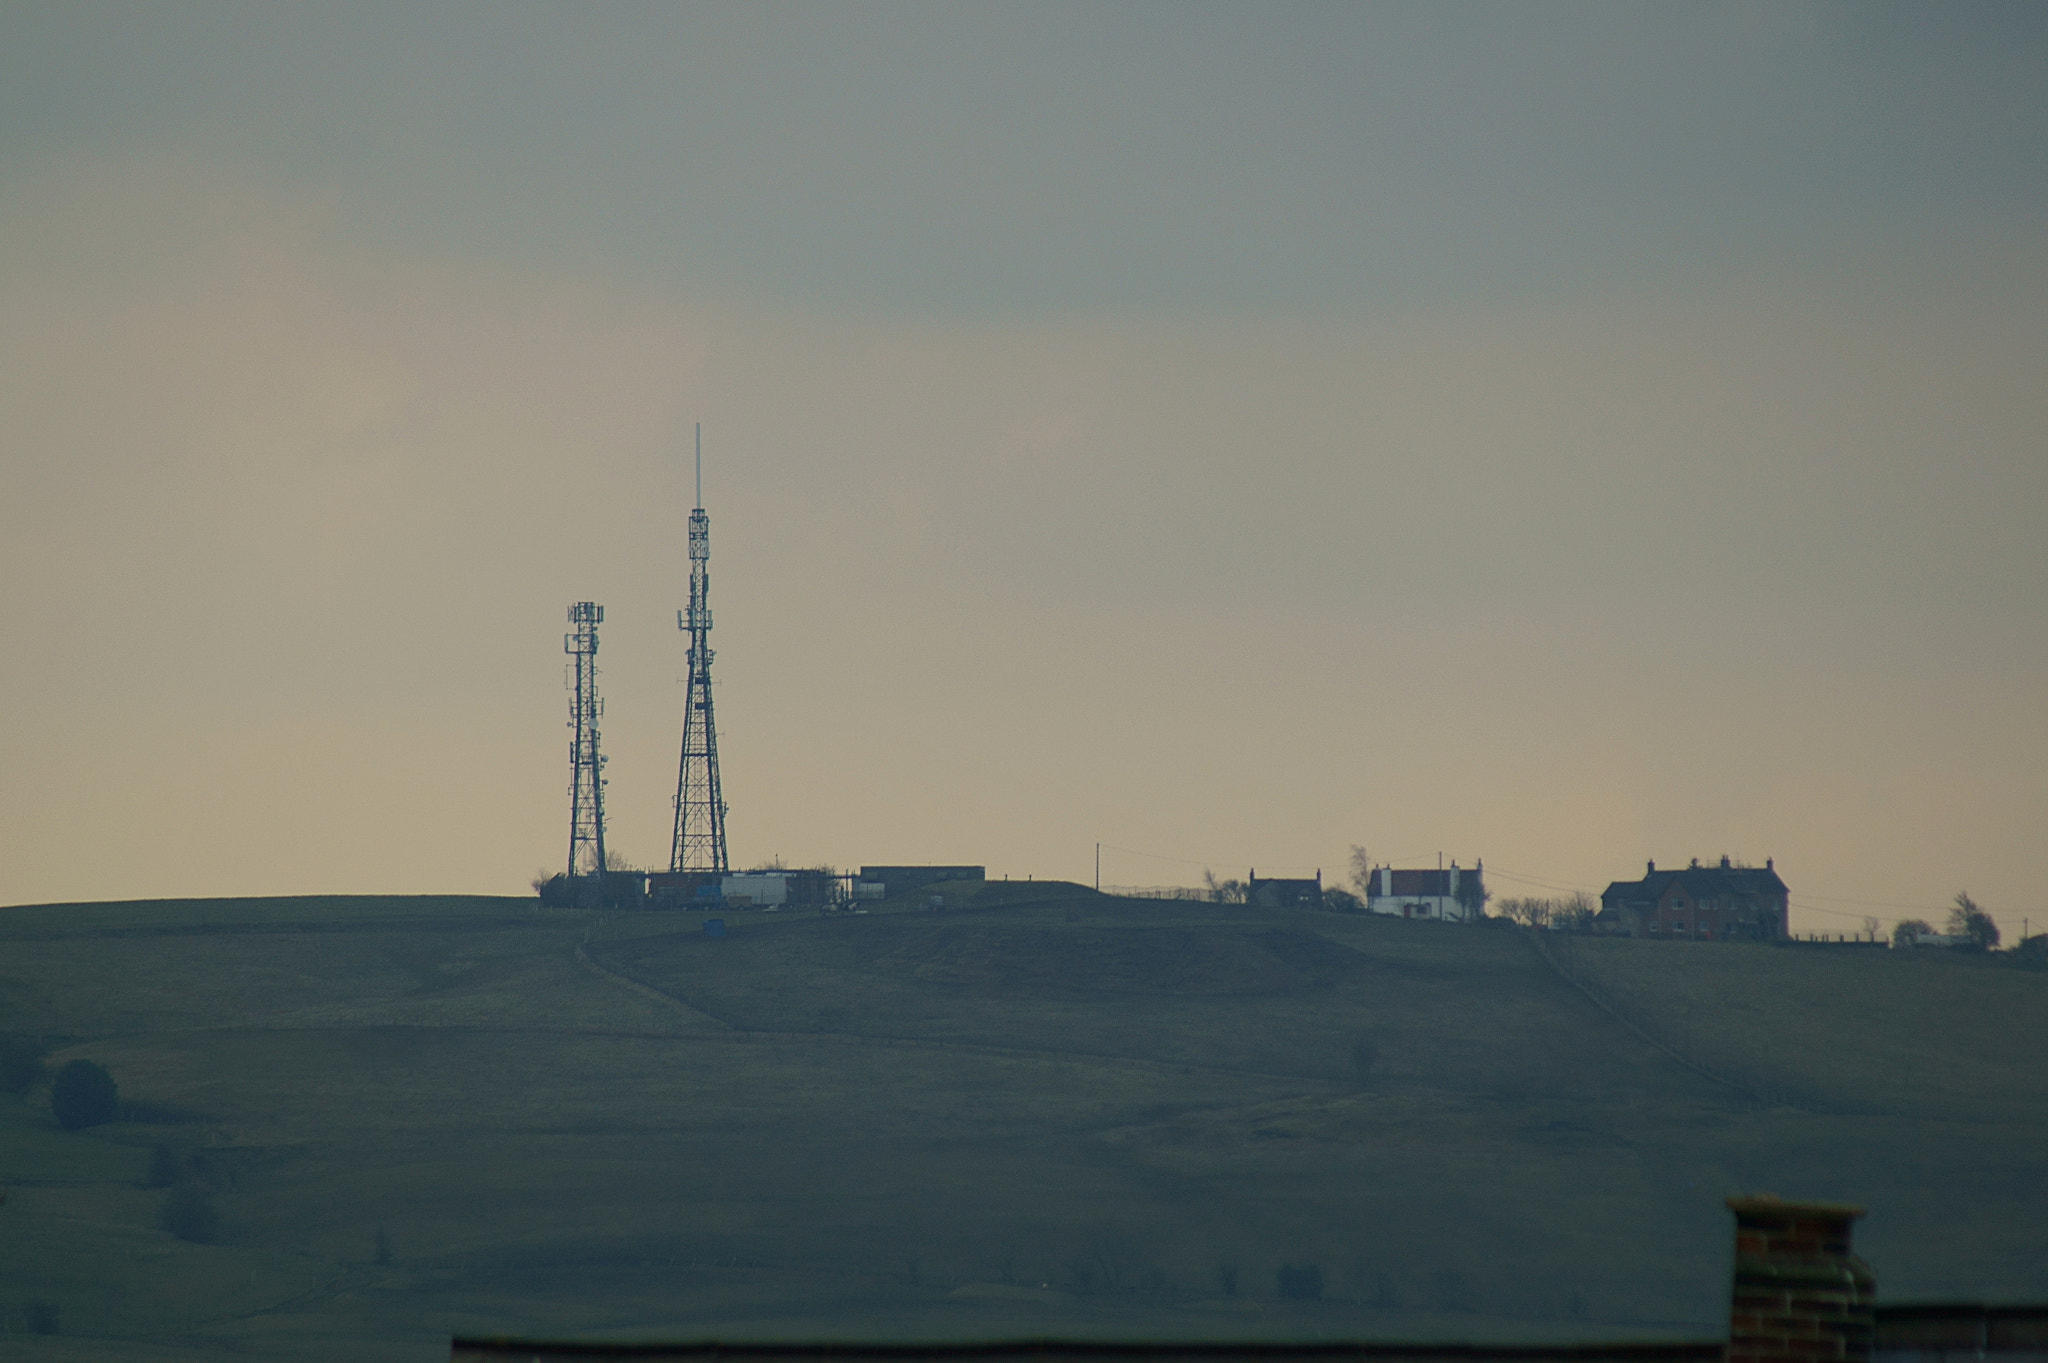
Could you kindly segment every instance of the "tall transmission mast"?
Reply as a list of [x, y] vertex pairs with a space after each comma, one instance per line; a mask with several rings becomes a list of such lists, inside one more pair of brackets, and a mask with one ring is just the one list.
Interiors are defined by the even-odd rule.
[[714, 654], [707, 641], [713, 621], [708, 603], [708, 516], [703, 507], [701, 484], [701, 423], [696, 427], [696, 504], [689, 518], [688, 551], [691, 567], [688, 610], [678, 611], [678, 628], [689, 635], [688, 676], [670, 871], [725, 872], [729, 870], [725, 818], [718, 764], [711, 667]]
[[603, 800], [605, 759], [600, 754], [599, 722], [604, 708], [597, 692], [595, 660], [599, 644], [597, 627], [603, 618], [603, 606], [590, 602], [579, 602], [568, 607], [568, 620], [574, 628], [565, 638], [564, 649], [574, 659], [573, 698], [571, 705], [572, 747], [571, 823], [567, 875], [572, 878], [580, 874], [603, 875], [606, 869]]

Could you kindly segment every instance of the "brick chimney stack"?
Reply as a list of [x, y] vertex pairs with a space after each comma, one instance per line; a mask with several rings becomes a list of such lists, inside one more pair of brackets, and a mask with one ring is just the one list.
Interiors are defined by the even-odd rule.
[[1851, 1252], [1851, 1230], [1864, 1209], [1837, 1204], [1786, 1202], [1769, 1195], [1727, 1200], [1736, 1218], [1736, 1240], [1727, 1363], [1869, 1363], [1872, 1344], [1875, 1280], [1869, 1266]]

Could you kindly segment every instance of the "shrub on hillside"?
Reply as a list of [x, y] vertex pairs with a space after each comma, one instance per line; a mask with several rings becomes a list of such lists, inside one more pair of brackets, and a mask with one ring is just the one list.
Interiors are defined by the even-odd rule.
[[115, 1081], [105, 1068], [91, 1061], [79, 1059], [68, 1063], [60, 1069], [52, 1085], [51, 1102], [53, 1112], [61, 1126], [68, 1130], [77, 1130], [115, 1120], [119, 1114], [118, 1088]]
[[1931, 924], [1923, 920], [1907, 919], [1896, 923], [1890, 942], [1894, 948], [1903, 948], [1915, 946], [1920, 936], [1925, 934], [1932, 935], [1934, 930]]
[[203, 1244], [215, 1242], [219, 1233], [218, 1216], [213, 1206], [210, 1192], [203, 1185], [184, 1183], [173, 1188], [167, 1196], [158, 1216], [158, 1227], [184, 1241]]
[[1323, 891], [1323, 905], [1326, 910], [1343, 913], [1362, 913], [1366, 911], [1366, 906], [1358, 896], [1345, 889], [1334, 887], [1326, 887]]
[[1375, 1039], [1362, 1035], [1354, 1040], [1349, 1051], [1349, 1058], [1356, 1077], [1361, 1084], [1368, 1083], [1379, 1058], [1379, 1048]]
[[149, 1170], [140, 1186], [146, 1189], [159, 1189], [171, 1187], [179, 1181], [185, 1170], [185, 1162], [171, 1145], [159, 1143], [153, 1149]]
[[1313, 1301], [1322, 1299], [1324, 1284], [1322, 1271], [1318, 1265], [1281, 1265], [1276, 1272], [1276, 1293], [1281, 1299], [1292, 1300]]
[[24, 1324], [29, 1334], [54, 1335], [59, 1334], [59, 1311], [56, 1303], [41, 1297], [29, 1298], [24, 1307]]

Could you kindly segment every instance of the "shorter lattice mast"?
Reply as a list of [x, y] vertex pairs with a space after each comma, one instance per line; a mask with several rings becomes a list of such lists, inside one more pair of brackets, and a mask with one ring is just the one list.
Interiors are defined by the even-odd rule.
[[578, 602], [567, 609], [572, 632], [565, 636], [564, 649], [573, 659], [571, 718], [572, 744], [571, 821], [567, 876], [602, 875], [606, 872], [603, 757], [600, 751], [600, 722], [604, 706], [597, 692], [595, 660], [599, 645], [597, 625], [603, 620], [603, 606], [590, 602]]
[[708, 642], [712, 621], [708, 600], [708, 516], [702, 505], [701, 423], [696, 427], [696, 501], [688, 523], [688, 552], [690, 567], [689, 606], [678, 613], [678, 628], [689, 635], [688, 674], [670, 871], [725, 873], [729, 868], [726, 834], [726, 806], [722, 798], [718, 763], [711, 666], [714, 654]]

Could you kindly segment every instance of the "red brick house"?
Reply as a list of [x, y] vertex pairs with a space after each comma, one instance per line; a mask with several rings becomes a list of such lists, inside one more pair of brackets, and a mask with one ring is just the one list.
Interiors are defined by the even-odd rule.
[[1789, 936], [1789, 891], [1769, 859], [1763, 868], [1735, 865], [1724, 855], [1717, 866], [1703, 866], [1696, 860], [1684, 869], [1661, 871], [1651, 861], [1643, 880], [1611, 883], [1602, 895], [1596, 930], [1635, 937], [1698, 940], [1780, 940]]

